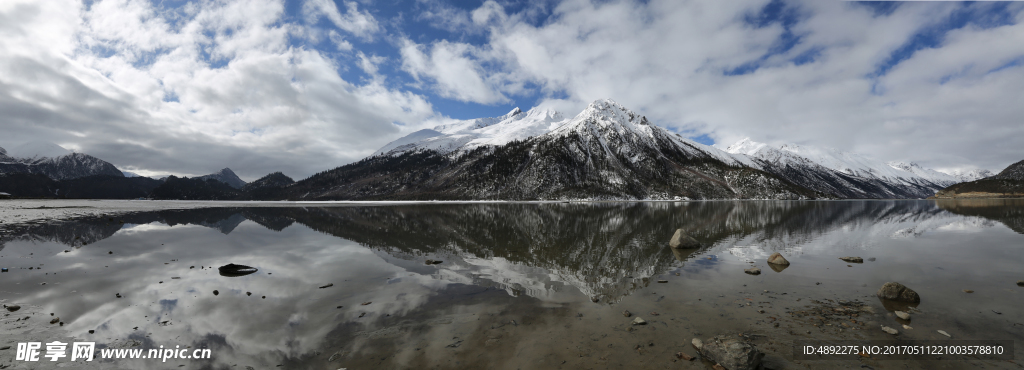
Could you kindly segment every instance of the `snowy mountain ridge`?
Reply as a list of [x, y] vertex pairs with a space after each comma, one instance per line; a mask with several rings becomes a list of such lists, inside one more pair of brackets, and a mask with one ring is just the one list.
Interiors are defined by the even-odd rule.
[[746, 156], [754, 160], [756, 168], [784, 177], [803, 186], [824, 192], [841, 193], [848, 197], [926, 197], [945, 187], [960, 182], [957, 177], [931, 169], [926, 169], [915, 163], [890, 162], [886, 163], [855, 153], [847, 152], [832, 148], [824, 148], [787, 144], [776, 147], [746, 138], [728, 147], [726, 151], [734, 155]]
[[525, 112], [516, 107], [505, 116], [463, 120], [418, 131], [387, 144], [372, 155], [398, 155], [403, 153], [427, 150], [448, 153], [473, 150], [481, 146], [496, 146], [545, 134], [566, 121], [560, 112], [535, 108]]
[[70, 151], [56, 144], [42, 141], [33, 141], [18, 146], [8, 151], [0, 148], [0, 174], [17, 173], [25, 173], [42, 174], [54, 180], [64, 180], [96, 175], [105, 175], [117, 177], [124, 177], [123, 173], [110, 163], [89, 155]]

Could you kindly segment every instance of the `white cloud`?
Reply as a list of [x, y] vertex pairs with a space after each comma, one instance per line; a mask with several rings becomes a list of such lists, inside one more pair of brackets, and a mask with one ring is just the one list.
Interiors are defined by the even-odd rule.
[[331, 21], [335, 26], [352, 34], [358, 37], [366, 38], [370, 38], [380, 30], [380, 26], [374, 17], [366, 11], [359, 11], [357, 2], [351, 1], [345, 1], [346, 12], [342, 14], [333, 0], [306, 0], [303, 6], [303, 10], [309, 23], [316, 23], [320, 17], [325, 17]]
[[418, 80], [430, 79], [436, 82], [436, 90], [442, 96], [466, 102], [489, 104], [504, 102], [509, 100], [494, 87], [499, 83], [500, 75], [495, 74], [486, 79], [483, 75], [485, 71], [478, 62], [481, 51], [469, 44], [444, 41], [435, 42], [429, 48], [406, 39], [402, 41], [401, 54], [403, 59], [402, 68]]
[[[337, 72], [345, 67], [317, 51], [289, 46], [288, 37], [298, 26], [282, 21], [284, 6], [278, 1], [205, 2], [174, 11], [158, 10], [147, 0], [104, 0], [82, 9], [77, 1], [4, 3], [0, 13], [6, 28], [0, 62], [0, 111], [4, 111], [4, 145], [16, 144], [35, 137], [68, 144], [122, 167], [150, 173], [205, 174], [228, 165], [245, 178], [254, 179], [277, 169], [299, 178], [362, 158], [403, 131], [406, 127], [435, 117], [431, 105], [420, 95], [394, 90], [375, 80], [359, 86], [342, 79]], [[348, 7], [350, 13], [356, 12], [354, 4]]]

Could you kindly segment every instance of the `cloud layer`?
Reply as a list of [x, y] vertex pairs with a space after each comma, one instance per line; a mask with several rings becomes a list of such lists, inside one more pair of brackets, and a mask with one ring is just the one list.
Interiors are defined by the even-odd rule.
[[866, 4], [850, 2], [776, 1], [717, 2], [666, 0], [637, 1], [483, 2], [461, 7], [433, 0], [411, 0], [397, 13], [375, 2], [308, 0], [291, 9], [278, 0], [202, 1], [171, 8], [145, 0], [59, 1], [15, 1], [0, 2], [0, 109], [1, 147], [41, 138], [106, 159], [121, 168], [146, 174], [167, 173], [200, 175], [228, 166], [248, 180], [279, 169], [298, 178], [359, 159], [399, 136], [468, 110], [504, 113], [510, 104], [529, 102], [575, 114], [593, 99], [611, 97], [662, 125], [692, 136], [704, 135], [725, 146], [746, 136], [762, 142], [830, 146], [864, 153], [881, 160], [916, 161], [924, 166], [945, 169], [981, 167], [996, 170], [1024, 158], [1019, 142], [1024, 136], [1024, 95], [1024, 3], [932, 3]]

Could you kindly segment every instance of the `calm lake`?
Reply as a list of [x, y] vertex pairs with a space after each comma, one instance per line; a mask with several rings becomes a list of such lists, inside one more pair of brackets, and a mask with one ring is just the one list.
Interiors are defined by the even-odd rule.
[[[1021, 368], [1024, 353], [1024, 288], [1016, 284], [1024, 278], [1024, 200], [976, 200], [972, 201], [770, 201], [414, 204], [320, 207], [220, 208], [148, 212], [17, 225], [0, 225], [0, 268], [0, 301], [25, 307], [3, 317], [0, 339], [0, 368], [75, 368], [230, 369], [563, 368], [712, 368], [710, 362], [678, 360], [677, 351], [695, 355], [690, 339], [726, 334], [745, 336], [767, 354], [764, 361], [770, 368]], [[1014, 360], [889, 361], [855, 356], [841, 361], [795, 360], [792, 344], [801, 339], [904, 340], [996, 339], [1015, 341]], [[209, 348], [212, 359], [58, 361], [13, 362], [17, 342], [55, 340], [95, 341], [98, 348]], [[899, 320], [874, 293], [888, 281], [901, 282], [922, 296], [909, 321]], [[676, 229], [681, 229], [705, 245], [699, 249], [677, 251], [666, 246]], [[255, 267], [259, 271], [245, 276], [222, 276], [216, 267], [231, 263]], [[792, 263], [787, 269], [771, 268], [765, 258], [778, 251]], [[899, 329], [898, 337], [880, 331], [881, 324]], [[843, 256], [863, 257], [864, 263], [844, 263]], [[753, 266], [761, 269], [760, 276], [743, 273]], [[647, 325], [631, 325], [640, 316]]]

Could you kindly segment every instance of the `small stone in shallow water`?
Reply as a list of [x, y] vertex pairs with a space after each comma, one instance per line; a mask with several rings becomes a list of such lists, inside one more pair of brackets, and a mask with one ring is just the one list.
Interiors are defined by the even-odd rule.
[[760, 270], [759, 268], [751, 268], [749, 269], [745, 269], [744, 272], [748, 274], [755, 275], [759, 275], [761, 271]]
[[671, 248], [680, 249], [693, 249], [701, 247], [700, 243], [696, 240], [688, 235], [685, 234], [682, 229], [677, 229], [670, 240], [669, 245]]
[[951, 338], [951, 335], [946, 332], [942, 330], [937, 330], [937, 332], [943, 335]]
[[879, 298], [897, 301], [919, 303], [920, 301], [920, 296], [913, 290], [899, 283], [893, 282], [887, 282], [877, 291], [876, 296]]
[[910, 320], [910, 316], [909, 313], [902, 311], [894, 311], [895, 316], [896, 316], [901, 319], [906, 320]]
[[363, 306], [371, 304], [373, 302], [368, 301], [366, 302], [361, 303], [361, 305], [365, 305]]
[[783, 257], [780, 253], [776, 252], [769, 256], [767, 262], [771, 264], [779, 265], [783, 265], [787, 266], [791, 263]]
[[1017, 281], [1016, 285], [1024, 287], [1024, 280]]
[[849, 257], [840, 257], [839, 259], [849, 263], [863, 263], [863, 259], [860, 257], [851, 257], [847, 256]]
[[911, 326], [904, 324], [903, 323], [903, 328], [908, 330], [913, 329]]
[[668, 280], [658, 280], [658, 283], [668, 283]]
[[623, 311], [622, 313], [624, 317], [629, 317], [633, 315], [627, 310]]
[[881, 330], [889, 334], [894, 335], [898, 335], [898, 330], [885, 326], [881, 326]]
[[219, 291], [217, 290], [213, 290], [213, 294], [215, 295], [219, 295]]
[[964, 289], [963, 292], [966, 293], [974, 293], [974, 291], [969, 289]]
[[639, 317], [637, 317], [632, 321], [632, 325], [646, 325], [646, 321]]

